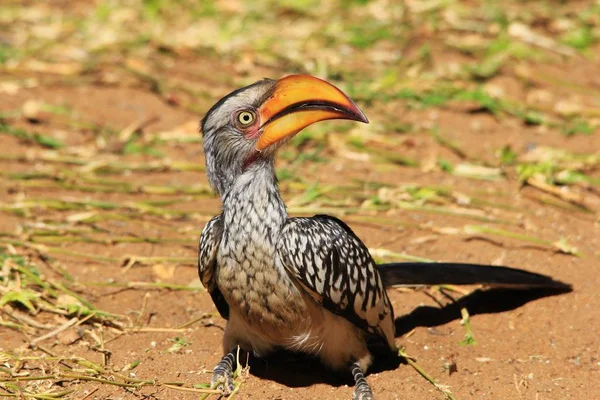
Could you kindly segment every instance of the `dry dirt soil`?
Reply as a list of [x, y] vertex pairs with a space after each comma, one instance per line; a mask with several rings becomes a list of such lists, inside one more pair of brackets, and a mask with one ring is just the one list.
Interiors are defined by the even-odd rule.
[[[89, 64], [29, 54], [0, 70], [1, 155], [0, 160], [0, 248], [3, 254], [21, 254], [47, 281], [62, 282], [100, 310], [118, 315], [113, 320], [40, 310], [30, 311], [13, 301], [2, 306], [0, 396], [37, 399], [34, 394], [76, 389], [66, 399], [198, 399], [200, 394], [182, 389], [209, 382], [212, 368], [222, 355], [221, 341], [226, 321], [219, 317], [208, 293], [199, 287], [195, 263], [197, 238], [203, 226], [221, 207], [208, 187], [197, 123], [209, 106], [231, 90], [265, 76], [276, 78], [297, 71], [317, 72], [314, 68], [275, 58], [255, 59], [250, 51], [233, 56], [215, 51], [192, 51], [162, 46], [151, 39], [135, 50], [107, 51]], [[377, 249], [438, 260], [513, 266], [548, 275], [573, 285], [573, 292], [560, 294], [482, 291], [478, 288], [391, 289], [389, 293], [397, 318], [397, 341], [429, 375], [457, 399], [600, 399], [600, 221], [600, 161], [559, 168], [586, 172], [592, 183], [559, 185], [554, 179], [521, 182], [516, 169], [537, 148], [599, 156], [600, 137], [595, 120], [600, 114], [600, 47], [592, 45], [584, 55], [549, 51], [545, 59], [511, 60], [491, 76], [465, 81], [546, 114], [550, 122], [528, 121], [516, 112], [491, 112], [473, 99], [427, 104], [422, 98], [359, 96], [357, 101], [372, 123], [367, 127], [333, 122], [313, 129], [285, 149], [279, 162], [282, 192], [292, 214], [333, 213], [346, 221], [381, 260], [395, 259]], [[239, 399], [351, 399], [351, 382], [327, 371], [309, 359], [287, 355], [255, 363], [239, 379]], [[376, 363], [368, 378], [378, 399], [442, 399], [447, 397], [402, 360]], [[429, 44], [427, 60], [416, 59], [421, 69], [410, 79], [414, 93], [430, 92], [435, 85], [418, 86], [417, 80], [446, 66], [476, 62], [477, 57], [442, 44], [447, 31], [416, 22], [412, 40]], [[570, 121], [555, 104], [562, 100], [587, 122], [592, 132], [565, 135], [563, 124]], [[459, 164], [482, 166], [484, 178], [456, 173]], [[468, 310], [474, 343], [463, 343], [467, 328], [460, 322], [462, 308]], [[76, 325], [44, 340], [35, 340], [76, 317]], [[501, 163], [496, 155], [506, 145], [517, 155], [513, 162]], [[527, 25], [554, 39], [552, 29], [529, 18]], [[128, 387], [118, 374], [156, 382]], [[73, 355], [102, 366], [102, 373], [73, 362]], [[85, 15], [85, 6], [65, 3], [50, 12], [71, 6], [70, 15]], [[329, 78], [346, 88], [352, 75], [344, 71]], [[19, 290], [18, 282], [6, 283], [0, 295]], [[403, 48], [407, 55], [419, 54], [417, 44]], [[358, 63], [356, 75], [368, 74], [371, 68]], [[306, 18], [284, 10], [281, 18]], [[30, 381], [14, 378], [46, 376], [51, 378]], [[75, 30], [55, 39], [69, 41]], [[439, 160], [446, 160], [455, 169], [442, 168]], [[399, 156], [419, 162], [409, 166]], [[38, 296], [52, 297], [35, 287]], [[13, 2], [13, 7], [36, 8]], [[464, 31], [449, 29], [454, 36]]]

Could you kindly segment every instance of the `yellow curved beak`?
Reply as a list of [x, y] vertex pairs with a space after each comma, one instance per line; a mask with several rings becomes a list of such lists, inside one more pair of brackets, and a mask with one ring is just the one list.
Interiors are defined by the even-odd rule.
[[318, 78], [307, 75], [291, 75], [278, 80], [270, 97], [260, 106], [258, 110], [262, 124], [261, 128], [262, 132], [256, 146], [257, 150], [262, 151], [271, 145], [296, 134], [306, 127], [316, 122], [331, 119], [342, 119], [353, 120], [368, 123], [367, 118], [351, 99], [335, 86]]

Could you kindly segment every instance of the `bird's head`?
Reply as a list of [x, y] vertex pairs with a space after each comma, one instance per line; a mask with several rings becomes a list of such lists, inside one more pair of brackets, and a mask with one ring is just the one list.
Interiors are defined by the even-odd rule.
[[231, 93], [220, 100], [209, 110], [201, 123], [208, 178], [214, 188], [223, 195], [239, 175], [254, 164], [263, 161], [271, 162], [277, 149], [284, 143], [307, 126], [319, 121], [333, 119], [345, 119], [369, 123], [365, 116], [349, 97], [333, 85], [322, 80], [308, 75], [291, 75], [278, 80], [265, 79]]

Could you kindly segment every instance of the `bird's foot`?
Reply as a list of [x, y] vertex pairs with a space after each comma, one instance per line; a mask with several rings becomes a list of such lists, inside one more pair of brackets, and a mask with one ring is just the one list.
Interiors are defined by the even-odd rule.
[[355, 382], [355, 387], [352, 399], [355, 400], [374, 400], [374, 397], [372, 391], [365, 378], [359, 363], [354, 363], [351, 365], [351, 369]]
[[236, 364], [236, 357], [233, 352], [230, 352], [222, 358], [222, 359], [216, 366], [213, 371], [213, 374], [211, 380], [211, 388], [222, 391], [224, 395], [228, 395], [235, 389], [233, 377], [233, 371]]
[[225, 396], [229, 395], [235, 388], [233, 381], [233, 376], [231, 373], [214, 371], [211, 380], [211, 388], [221, 391]]

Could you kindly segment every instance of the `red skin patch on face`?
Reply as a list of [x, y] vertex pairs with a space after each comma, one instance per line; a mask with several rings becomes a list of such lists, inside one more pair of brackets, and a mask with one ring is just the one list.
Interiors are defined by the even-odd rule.
[[256, 123], [251, 126], [242, 130], [243, 132], [243, 136], [247, 139], [254, 139], [259, 136], [260, 133], [259, 128], [260, 124]]
[[260, 134], [260, 129], [261, 125], [260, 121], [260, 117], [256, 114], [256, 119], [252, 125], [246, 127], [242, 126], [234, 120], [236, 123], [237, 127], [239, 130], [243, 135], [245, 139], [251, 140], [257, 138]]

